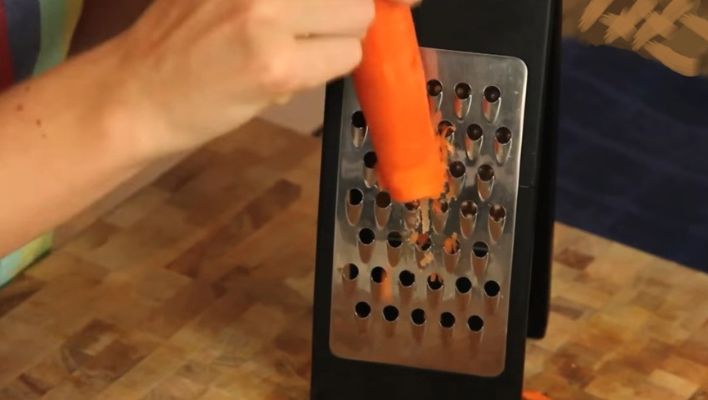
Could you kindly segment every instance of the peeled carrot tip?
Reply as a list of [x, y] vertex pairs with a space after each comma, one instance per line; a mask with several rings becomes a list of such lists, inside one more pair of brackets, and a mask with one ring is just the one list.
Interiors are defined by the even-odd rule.
[[524, 391], [522, 398], [524, 400], [551, 400], [550, 398], [539, 392], [531, 391]]

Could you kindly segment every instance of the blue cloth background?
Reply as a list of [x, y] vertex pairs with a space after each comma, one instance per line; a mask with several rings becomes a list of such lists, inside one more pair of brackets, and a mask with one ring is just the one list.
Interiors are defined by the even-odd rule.
[[627, 244], [695, 268], [708, 272], [708, 79], [682, 77], [656, 62], [645, 59], [631, 52], [607, 47], [591, 47], [567, 40], [563, 45], [563, 53], [557, 189], [557, 220]]

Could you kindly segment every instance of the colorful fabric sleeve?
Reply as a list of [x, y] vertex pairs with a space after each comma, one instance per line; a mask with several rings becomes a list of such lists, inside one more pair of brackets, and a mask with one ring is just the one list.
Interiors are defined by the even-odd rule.
[[[0, 91], [15, 83], [44, 72], [64, 60], [68, 52], [74, 30], [77, 24], [83, 4], [83, 0], [0, 0]], [[0, 259], [0, 287], [51, 249], [53, 239], [53, 235], [49, 233], [38, 238], [7, 256]]]

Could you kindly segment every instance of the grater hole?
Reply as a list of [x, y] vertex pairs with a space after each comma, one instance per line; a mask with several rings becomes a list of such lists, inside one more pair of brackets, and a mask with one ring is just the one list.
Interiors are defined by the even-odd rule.
[[346, 264], [342, 271], [342, 275], [344, 279], [351, 281], [356, 280], [359, 275], [359, 269], [355, 264], [351, 263], [347, 264]]
[[506, 144], [510, 142], [512, 137], [512, 133], [511, 132], [508, 128], [504, 127], [500, 127], [496, 132], [495, 136], [498, 143], [502, 144]]
[[386, 208], [390, 206], [392, 201], [391, 198], [390, 194], [387, 192], [383, 191], [378, 193], [375, 200], [377, 207], [382, 208]]
[[421, 326], [425, 324], [426, 320], [426, 314], [424, 310], [419, 308], [415, 309], [411, 312], [411, 320], [413, 324], [417, 326]]
[[363, 193], [360, 189], [354, 188], [349, 191], [348, 197], [348, 201], [350, 205], [354, 205], [355, 206], [361, 204], [363, 201], [364, 195]]
[[442, 83], [438, 80], [434, 79], [432, 79], [427, 82], [426, 88], [428, 95], [428, 96], [435, 97], [439, 96], [442, 92], [443, 91], [443, 87]]
[[473, 252], [475, 256], [479, 258], [482, 258], [486, 257], [489, 252], [489, 247], [486, 243], [482, 241], [478, 241], [473, 244]]
[[437, 132], [439, 135], [449, 139], [453, 136], [456, 130], [455, 126], [452, 122], [445, 120], [444, 120], [439, 123], [437, 128]]
[[428, 251], [432, 246], [432, 241], [429, 235], [427, 234], [423, 234], [419, 235], [416, 241], [416, 245], [420, 251]]
[[378, 267], [373, 268], [371, 272], [371, 278], [373, 282], [377, 283], [381, 283], [386, 280], [387, 276], [387, 274], [386, 270], [382, 267], [380, 266], [376, 266]]
[[460, 243], [457, 239], [456, 233], [455, 235], [454, 233], [452, 237], [446, 238], [443, 244], [443, 249], [445, 253], [450, 255], [455, 254], [459, 251], [460, 247]]
[[359, 231], [359, 239], [363, 244], [368, 245], [372, 244], [373, 243], [375, 239], [375, 235], [374, 231], [369, 228], [364, 228]]
[[494, 174], [494, 170], [490, 165], [486, 164], [483, 164], [485, 165], [480, 166], [478, 170], [478, 174], [481, 180], [486, 182], [490, 181], [494, 178], [495, 172]]
[[435, 291], [439, 290], [443, 288], [444, 284], [443, 278], [438, 274], [436, 273], [432, 273], [427, 279], [427, 284], [430, 289], [434, 291]]
[[493, 103], [497, 101], [501, 96], [501, 91], [498, 87], [494, 86], [488, 86], [484, 91], [484, 96], [486, 100], [490, 103]]
[[460, 208], [461, 212], [464, 217], [472, 217], [476, 215], [478, 211], [477, 205], [473, 202], [469, 200], [466, 200], [461, 203]]
[[461, 277], [456, 280], [456, 281], [455, 285], [457, 290], [460, 294], [467, 294], [472, 288], [472, 284], [471, 280], [466, 277]]
[[444, 328], [450, 328], [454, 327], [456, 321], [455, 317], [452, 313], [448, 312], [445, 312], [441, 314], [440, 319], [440, 325]]
[[402, 236], [399, 232], [393, 231], [388, 234], [388, 235], [387, 239], [388, 243], [392, 248], [396, 248], [400, 247], [403, 243], [403, 238]]
[[357, 111], [352, 114], [351, 121], [352, 125], [354, 128], [363, 129], [367, 127], [367, 125], [365, 117], [362, 111]]
[[472, 90], [471, 86], [467, 83], [461, 82], [462, 83], [458, 83], [455, 87], [455, 93], [458, 98], [462, 100], [468, 99], [471, 96]]
[[476, 141], [482, 138], [483, 134], [483, 130], [481, 126], [477, 124], [472, 124], [468, 126], [467, 131], [467, 136], [470, 140], [475, 141]]
[[383, 308], [383, 316], [385, 320], [389, 322], [393, 322], [397, 320], [399, 316], [399, 309], [392, 305], [389, 305]]
[[459, 161], [453, 161], [449, 166], [450, 175], [455, 178], [458, 179], [464, 176], [466, 172], [466, 168], [463, 162]]
[[442, 213], [446, 213], [449, 209], [449, 205], [448, 201], [444, 199], [440, 199], [437, 203], [439, 206], [439, 211]]
[[375, 152], [371, 151], [365, 154], [363, 159], [366, 167], [371, 169], [375, 168], [375, 167], [377, 163], [377, 156]]
[[413, 211], [417, 210], [420, 206], [420, 202], [416, 200], [417, 201], [408, 202], [404, 204], [405, 208], [409, 211]]
[[355, 306], [355, 315], [360, 318], [364, 319], [369, 317], [371, 313], [371, 306], [366, 302], [361, 301], [363, 302], [358, 302]]
[[415, 282], [416, 277], [415, 274], [407, 270], [403, 270], [399, 275], [399, 280], [400, 284], [404, 287], [412, 287]]
[[501, 289], [500, 285], [496, 281], [490, 280], [491, 281], [487, 281], [484, 285], [484, 289], [485, 293], [488, 297], [496, 297], [499, 293]]
[[493, 205], [490, 209], [489, 213], [491, 218], [495, 221], [499, 222], [499, 221], [503, 220], [506, 216], [506, 211], [504, 207], [500, 205]]
[[469, 330], [473, 332], [479, 332], [483, 329], [484, 325], [484, 321], [480, 316], [474, 315], [468, 319], [467, 324]]

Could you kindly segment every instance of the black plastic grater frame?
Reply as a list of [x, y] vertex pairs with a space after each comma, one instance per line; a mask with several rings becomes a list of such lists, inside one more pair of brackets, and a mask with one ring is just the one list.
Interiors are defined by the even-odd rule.
[[[554, 131], [552, 103], [555, 89], [552, 73], [557, 73], [555, 62], [559, 5], [555, 1], [505, 0], [437, 0], [426, 2], [416, 13], [416, 21], [421, 45], [436, 48], [519, 57], [528, 67], [528, 81], [525, 111], [524, 134], [519, 181], [513, 267], [509, 305], [509, 321], [504, 368], [502, 373], [492, 378], [344, 359], [333, 355], [329, 346], [331, 305], [333, 274], [333, 239], [337, 181], [340, 143], [340, 124], [342, 117], [343, 81], [328, 86], [321, 184], [314, 319], [312, 399], [339, 399], [382, 398], [404, 399], [461, 398], [469, 396], [486, 399], [520, 399], [523, 371], [524, 344], [534, 249], [541, 249], [546, 255], [550, 236], [548, 230], [549, 202], [537, 203], [538, 198], [548, 198], [553, 153], [545, 151], [553, 141]], [[548, 259], [541, 256], [533, 266], [534, 287], [547, 288]], [[545, 319], [545, 307], [538, 307], [531, 318]], [[540, 235], [535, 237], [536, 226], [541, 226]], [[534, 296], [547, 297], [547, 293], [538, 292]], [[544, 327], [534, 329], [537, 337]], [[545, 219], [538, 222], [537, 215]]]

